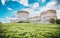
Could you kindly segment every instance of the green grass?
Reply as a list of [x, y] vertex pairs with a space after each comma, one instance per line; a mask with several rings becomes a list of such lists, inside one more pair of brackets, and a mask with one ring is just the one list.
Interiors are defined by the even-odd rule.
[[45, 24], [33, 23], [9, 23], [5, 24], [0, 24], [0, 38], [60, 38], [60, 25], [54, 24]]

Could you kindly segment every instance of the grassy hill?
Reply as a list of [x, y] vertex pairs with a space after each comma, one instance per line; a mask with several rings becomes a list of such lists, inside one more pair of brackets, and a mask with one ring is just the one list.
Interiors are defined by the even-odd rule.
[[54, 24], [45, 24], [33, 23], [9, 23], [5, 24], [0, 24], [0, 38], [60, 38], [60, 25]]

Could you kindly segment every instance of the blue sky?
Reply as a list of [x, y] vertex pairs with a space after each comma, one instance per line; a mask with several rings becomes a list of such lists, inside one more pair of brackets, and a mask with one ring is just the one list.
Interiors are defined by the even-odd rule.
[[[60, 6], [59, 8], [60, 2], [59, 4], [60, 1], [58, 0], [0, 0], [0, 19], [5, 19], [3, 18], [10, 17], [14, 17], [16, 15], [12, 14], [12, 12], [15, 13], [17, 11], [24, 10], [29, 11], [31, 16], [35, 16], [37, 14], [38, 15], [41, 11], [45, 11], [42, 9], [46, 9], [46, 10], [51, 8], [52, 10], [52, 8], [58, 10], [56, 11], [60, 12]], [[58, 5], [58, 9], [57, 7]], [[39, 12], [39, 13], [38, 14], [38, 12]], [[60, 14], [60, 13], [59, 12], [59, 14]], [[3, 20], [0, 20], [1, 21]]]

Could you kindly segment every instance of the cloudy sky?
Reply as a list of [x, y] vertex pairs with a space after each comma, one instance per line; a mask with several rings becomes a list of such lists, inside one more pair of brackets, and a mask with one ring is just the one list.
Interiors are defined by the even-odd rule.
[[[22, 10], [28, 11], [29, 12], [31, 17], [34, 16], [41, 15], [39, 14], [43, 11], [45, 11], [49, 9], [53, 9], [57, 11], [57, 15], [59, 19], [60, 17], [60, 0], [0, 0], [0, 22], [4, 22], [9, 21], [9, 19], [15, 19], [15, 16], [16, 12]], [[14, 18], [13, 18], [13, 17], [14, 17]]]

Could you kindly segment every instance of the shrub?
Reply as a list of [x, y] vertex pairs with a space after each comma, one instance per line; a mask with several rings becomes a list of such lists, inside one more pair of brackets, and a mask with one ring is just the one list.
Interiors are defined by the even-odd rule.
[[30, 23], [30, 21], [20, 21], [17, 23]]
[[60, 24], [60, 19], [57, 19], [56, 22], [58, 24]]
[[17, 23], [23, 23], [25, 21], [20, 21]]
[[56, 20], [54, 18], [50, 18], [50, 23], [53, 23], [51, 24], [55, 23]]
[[2, 23], [1, 21], [0, 24]]

